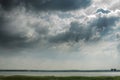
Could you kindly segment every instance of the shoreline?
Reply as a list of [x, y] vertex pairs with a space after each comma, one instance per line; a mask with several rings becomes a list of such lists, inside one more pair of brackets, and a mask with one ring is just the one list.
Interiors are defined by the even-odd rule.
[[0, 70], [0, 72], [120, 72], [120, 70], [114, 70], [116, 71], [108, 70]]

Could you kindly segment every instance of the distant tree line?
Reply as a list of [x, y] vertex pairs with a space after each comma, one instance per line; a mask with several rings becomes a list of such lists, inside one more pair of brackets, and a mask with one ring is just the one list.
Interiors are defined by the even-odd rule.
[[116, 71], [116, 69], [111, 69], [111, 71]]

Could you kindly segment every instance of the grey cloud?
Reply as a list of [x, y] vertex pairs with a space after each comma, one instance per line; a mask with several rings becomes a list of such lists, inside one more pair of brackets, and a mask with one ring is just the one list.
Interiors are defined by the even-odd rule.
[[60, 10], [64, 11], [69, 10], [73, 10], [78, 9], [85, 8], [91, 4], [91, 0], [0, 0], [0, 3], [4, 9], [8, 10], [14, 8], [18, 6], [22, 6], [23, 4], [26, 8], [30, 9], [39, 10]]
[[116, 16], [103, 16], [99, 17], [87, 23], [87, 25], [83, 24], [81, 24], [78, 22], [72, 22], [70, 25], [69, 31], [68, 29], [66, 32], [62, 33], [59, 34], [50, 38], [50, 42], [57, 43], [72, 42], [79, 42], [80, 40], [89, 41], [87, 42], [95, 41], [100, 39], [106, 35], [108, 34], [108, 32], [112, 30], [112, 27], [116, 26], [116, 22], [120, 21], [120, 17]]
[[62, 33], [50, 38], [50, 42], [56, 43], [67, 42], [72, 42], [70, 41], [74, 42], [78, 42], [78, 41], [83, 39], [88, 40], [89, 40], [89, 39], [91, 35], [90, 28], [84, 28], [84, 25], [80, 24], [77, 22], [72, 22], [70, 25], [70, 26], [69, 30], [64, 33]]
[[[91, 3], [91, 0], [0, 0], [0, 11], [1, 9], [0, 16], [0, 46], [5, 47], [9, 47], [13, 48], [12, 47], [16, 48], [23, 47], [27, 47], [36, 44], [34, 43], [38, 43], [42, 40], [45, 40], [48, 35], [49, 30], [48, 29], [47, 27], [39, 27], [42, 25], [38, 23], [37, 22], [33, 24], [25, 25], [25, 27], [23, 27], [23, 25], [19, 23], [15, 23], [17, 22], [16, 21], [20, 22], [18, 21], [20, 20], [12, 20], [17, 17], [16, 16], [12, 16], [8, 14], [5, 14], [13, 11], [11, 10], [18, 7], [23, 7], [27, 9], [25, 10], [33, 10], [34, 13], [34, 10], [38, 11], [42, 11], [55, 10], [66, 11], [80, 9], [88, 7]], [[76, 35], [74, 34], [69, 31], [67, 34], [71, 34]], [[32, 34], [31, 32], [30, 30], [32, 30]], [[24, 19], [23, 22], [25, 21], [27, 23]], [[3, 10], [3, 14], [2, 12]], [[8, 18], [9, 17], [11, 18]]]
[[14, 19], [13, 21], [12, 18], [5, 17], [5, 15], [1, 15], [0, 18], [0, 46], [8, 48], [18, 48], [31, 47], [42, 40], [43, 37], [44, 39], [44, 36], [48, 34], [48, 29], [46, 27], [42, 27], [39, 23], [36, 22], [36, 23], [25, 25], [24, 26], [20, 23], [15, 23]]
[[100, 31], [100, 34], [104, 36], [107, 32], [108, 34], [108, 31], [112, 28], [110, 27], [114, 27], [116, 25], [115, 22], [120, 20], [120, 17], [116, 17], [112, 16], [113, 17], [101, 17], [96, 20], [95, 19], [91, 25], [91, 26], [96, 27], [96, 29], [99, 33]]
[[[109, 16], [109, 14], [105, 14], [105, 16], [101, 16], [96, 18], [93, 20], [88, 21], [87, 24], [83, 23], [75, 22], [74, 21], [69, 24], [69, 29], [67, 31], [60, 33], [55, 34], [55, 36], [49, 35], [50, 30], [49, 32], [48, 26], [49, 24], [45, 26], [42, 26], [42, 24], [47, 24], [45, 23], [41, 23], [34, 21], [36, 22], [29, 23], [32, 21], [26, 21], [26, 19], [24, 19], [28, 17], [23, 18], [21, 21], [21, 18], [19, 23], [19, 17], [16, 21], [17, 14], [16, 16], [9, 16], [11, 17], [9, 18], [5, 16], [7, 15], [1, 14], [0, 15], [0, 45], [3, 47], [17, 47], [15, 48], [24, 47], [30, 47], [36, 44], [42, 42], [40, 41], [45, 41], [49, 44], [47, 45], [55, 45], [52, 43], [57, 43], [74, 42], [79, 42], [81, 40], [88, 41], [86, 42], [93, 41], [99, 40], [99, 39], [107, 34], [111, 28], [111, 27], [116, 25], [115, 23], [120, 20], [120, 17], [116, 16]], [[23, 25], [20, 23], [25, 23], [24, 22], [28, 24]], [[13, 17], [16, 19], [14, 21]], [[28, 18], [32, 20], [33, 16], [32, 18]], [[48, 21], [46, 20], [45, 20], [46, 22]], [[23, 15], [25, 15], [24, 13]]]

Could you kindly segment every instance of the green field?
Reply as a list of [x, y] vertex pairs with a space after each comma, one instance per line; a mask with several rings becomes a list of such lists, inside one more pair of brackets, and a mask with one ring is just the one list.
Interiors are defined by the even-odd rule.
[[55, 76], [47, 77], [48, 76], [44, 77], [32, 76], [10, 76], [6, 77], [4, 76], [0, 76], [0, 80], [120, 80], [120, 77], [116, 76], [117, 77], [53, 77]]

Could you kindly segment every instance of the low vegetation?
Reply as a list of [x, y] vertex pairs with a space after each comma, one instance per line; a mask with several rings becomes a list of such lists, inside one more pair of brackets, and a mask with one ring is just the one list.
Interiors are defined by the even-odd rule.
[[49, 76], [51, 77], [47, 76], [49, 77], [46, 76], [46, 77], [32, 76], [0, 76], [0, 80], [120, 80], [120, 77], [116, 76], [118, 77], [59, 77]]

